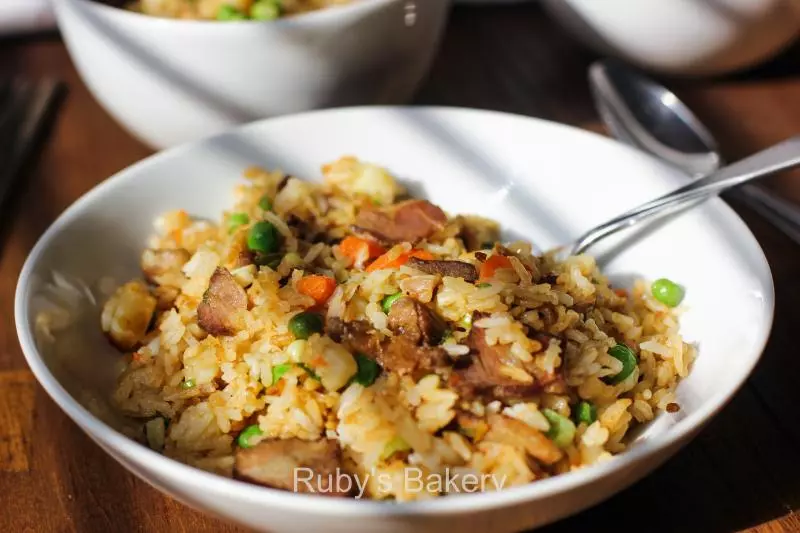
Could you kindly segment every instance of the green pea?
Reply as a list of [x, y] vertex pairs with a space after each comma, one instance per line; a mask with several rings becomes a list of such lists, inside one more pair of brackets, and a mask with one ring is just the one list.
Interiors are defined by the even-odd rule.
[[679, 285], [666, 278], [662, 278], [653, 282], [651, 286], [651, 292], [655, 299], [669, 307], [675, 307], [679, 305], [683, 299], [685, 294], [684, 289]]
[[550, 424], [550, 427], [546, 434], [558, 447], [564, 448], [570, 445], [574, 439], [576, 428], [572, 421], [556, 412], [550, 409], [543, 409], [541, 412], [547, 419]]
[[222, 4], [218, 9], [216, 17], [218, 21], [232, 21], [245, 20], [248, 18], [246, 14], [234, 7], [228, 4]]
[[190, 389], [195, 387], [196, 383], [194, 379], [190, 379], [183, 381], [180, 385], [181, 388], [185, 390]]
[[323, 319], [320, 314], [311, 312], [301, 312], [291, 318], [288, 325], [290, 332], [298, 339], [308, 339], [312, 334], [322, 332], [324, 325]]
[[269, 196], [265, 194], [261, 198], [258, 205], [264, 211], [270, 211], [272, 208], [272, 202]]
[[360, 384], [365, 387], [368, 387], [374, 383], [381, 371], [381, 367], [372, 359], [360, 353], [356, 353], [355, 357], [358, 368], [354, 380], [355, 382]]
[[257, 424], [255, 424], [247, 427], [238, 435], [237, 440], [239, 447], [244, 448], [248, 448], [252, 446], [250, 442], [254, 437], [261, 436], [263, 433]]
[[592, 403], [585, 401], [580, 401], [575, 408], [575, 418], [577, 423], [584, 423], [588, 426], [595, 422], [597, 419], [597, 414], [596, 407]]
[[384, 297], [381, 303], [382, 310], [387, 314], [389, 313], [392, 305], [399, 299], [403, 296], [403, 292], [397, 292], [397, 293], [390, 295]]
[[608, 354], [621, 362], [623, 366], [622, 370], [618, 374], [604, 378], [604, 381], [608, 384], [614, 385], [623, 381], [629, 377], [637, 366], [638, 362], [637, 358], [633, 350], [624, 344], [617, 344], [609, 350]]
[[293, 367], [293, 363], [282, 363], [284, 364], [279, 364], [272, 367], [272, 380], [271, 384], [272, 386], [276, 385], [279, 380]]
[[236, 229], [245, 224], [249, 223], [249, 216], [245, 213], [237, 212], [230, 215], [228, 219], [228, 233], [233, 233]]
[[280, 2], [272, 0], [259, 0], [252, 5], [250, 14], [252, 19], [257, 20], [265, 21], [278, 19], [281, 14], [281, 7]]
[[280, 245], [280, 236], [275, 226], [268, 222], [264, 221], [259, 221], [250, 227], [247, 238], [247, 246], [252, 251], [264, 254], [271, 254], [277, 252]]

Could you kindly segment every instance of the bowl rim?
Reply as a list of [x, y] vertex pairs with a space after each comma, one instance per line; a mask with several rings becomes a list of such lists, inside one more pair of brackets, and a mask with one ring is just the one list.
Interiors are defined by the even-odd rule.
[[96, 0], [53, 0], [57, 2], [66, 2], [70, 1], [87, 6], [87, 9], [96, 9], [110, 16], [116, 16], [123, 21], [127, 20], [134, 23], [155, 25], [163, 27], [177, 26], [181, 28], [206, 28], [212, 25], [224, 27], [228, 26], [241, 29], [242, 25], [260, 26], [296, 27], [308, 24], [332, 22], [344, 16], [365, 13], [377, 7], [405, 1], [403, 0], [353, 0], [349, 3], [306, 12], [288, 17], [283, 17], [273, 20], [256, 20], [248, 19], [244, 20], [224, 21], [205, 19], [188, 19], [154, 16], [103, 3]]
[[[24, 356], [32, 372], [53, 401], [92, 438], [96, 438], [137, 463], [149, 464], [151, 469], [171, 477], [179, 477], [196, 486], [213, 486], [237, 499], [257, 504], [269, 503], [290, 510], [329, 516], [392, 517], [459, 514], [505, 507], [550, 497], [593, 483], [617, 471], [624, 471], [687, 442], [729, 402], [750, 375], [763, 354], [773, 324], [775, 297], [772, 274], [762, 249], [746, 225], [734, 211], [718, 197], [708, 201], [706, 206], [726, 218], [726, 224], [739, 236], [737, 242], [760, 267], [755, 276], [763, 286], [763, 322], [760, 326], [749, 362], [726, 390], [719, 391], [710, 397], [695, 411], [677, 421], [663, 434], [643, 441], [608, 461], [565, 474], [498, 491], [399, 503], [382, 501], [329, 498], [283, 491], [247, 483], [201, 470], [160, 454], [118, 432], [93, 415], [65, 390], [48, 368], [37, 348], [31, 322], [27, 320], [31, 297], [29, 289], [34, 267], [56, 236], [90, 204], [107, 190], [132, 179], [164, 160], [178, 157], [220, 137], [245, 134], [264, 125], [321, 115], [382, 112], [420, 113], [434, 116], [477, 115], [538, 123], [539, 127], [569, 130], [570, 134], [641, 156], [640, 152], [594, 132], [542, 119], [502, 112], [443, 106], [357, 106], [313, 111], [259, 120], [198, 141], [183, 144], [152, 155], [114, 174], [85, 193], [56, 218], [38, 240], [29, 254], [20, 273], [15, 293], [14, 313], [17, 333]], [[651, 157], [654, 163], [664, 165]]]

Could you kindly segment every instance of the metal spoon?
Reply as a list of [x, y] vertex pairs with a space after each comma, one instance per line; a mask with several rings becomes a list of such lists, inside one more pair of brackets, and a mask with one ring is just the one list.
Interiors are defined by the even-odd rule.
[[[589, 82], [600, 116], [613, 135], [620, 140], [649, 153], [663, 160], [695, 177], [706, 175], [715, 171], [723, 164], [716, 142], [711, 134], [690, 110], [669, 90], [634, 70], [616, 61], [606, 60], [594, 63], [589, 70]], [[762, 187], [754, 185], [746, 185], [732, 193], [735, 198], [760, 214], [800, 244], [800, 208]]]
[[612, 234], [654, 217], [670, 213], [730, 188], [754, 179], [763, 177], [800, 165], [800, 135], [789, 139], [692, 182], [672, 192], [648, 202], [588, 231], [571, 245], [570, 254], [575, 255], [583, 252], [591, 245]]

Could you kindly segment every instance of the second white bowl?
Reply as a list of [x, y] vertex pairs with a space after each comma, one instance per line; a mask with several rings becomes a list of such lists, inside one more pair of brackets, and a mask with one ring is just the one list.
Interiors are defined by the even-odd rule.
[[615, 56], [649, 70], [680, 75], [714, 75], [750, 67], [774, 55], [796, 38], [800, 29], [800, 3], [795, 0], [677, 0], [655, 1], [629, 0], [544, 0], [544, 4], [553, 16], [579, 39], [600, 53]]
[[428, 71], [444, 29], [450, 0], [429, 0], [415, 2], [414, 24], [407, 23], [407, 0], [359, 0], [353, 4], [271, 22], [228, 22], [173, 20], [142, 15], [87, 0], [54, 0], [58, 23], [74, 63], [90, 90], [105, 109], [133, 134], [154, 148], [163, 148], [216, 133], [238, 124], [261, 118], [319, 108], [363, 104], [394, 104], [408, 101]]

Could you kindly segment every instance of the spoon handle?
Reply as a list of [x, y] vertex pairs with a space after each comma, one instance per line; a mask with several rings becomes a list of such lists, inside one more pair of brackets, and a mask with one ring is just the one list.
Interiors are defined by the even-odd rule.
[[655, 216], [671, 213], [693, 201], [713, 195], [751, 180], [773, 174], [800, 165], [800, 136], [796, 136], [721, 169], [703, 178], [694, 181], [674, 191], [626, 212], [619, 216], [587, 232], [574, 243], [571, 252], [572, 256], [578, 254], [605, 237]]

